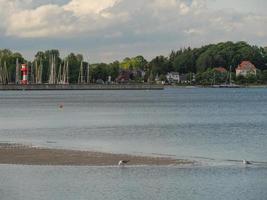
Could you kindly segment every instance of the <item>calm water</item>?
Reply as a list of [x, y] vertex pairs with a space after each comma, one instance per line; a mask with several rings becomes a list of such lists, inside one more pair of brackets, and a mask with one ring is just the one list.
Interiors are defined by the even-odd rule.
[[222, 168], [218, 167], [212, 168], [207, 167], [201, 168], [170, 168], [166, 167], [162, 168], [158, 167], [132, 167], [121, 169], [114, 167], [43, 167], [11, 166], [5, 165], [0, 167], [0, 191], [1, 199], [6, 200], [90, 200], [122, 200], [126, 199], [133, 200], [212, 200], [266, 200], [267, 194], [266, 188], [267, 184], [267, 168]]
[[[201, 166], [186, 169], [176, 168], [167, 168], [135, 167], [123, 170], [110, 167], [99, 168], [47, 167], [0, 166], [0, 195], [4, 199], [120, 199], [238, 199], [267, 199], [267, 130], [267, 89], [167, 89], [163, 91], [68, 91], [0, 92], [0, 142], [11, 142], [28, 144], [47, 147], [90, 150], [95, 150], [107, 152], [156, 155], [161, 154], [201, 161]], [[228, 161], [243, 159], [262, 162], [253, 167], [245, 168], [238, 162]], [[64, 109], [59, 108], [59, 104], [64, 104]], [[33, 192], [28, 192], [33, 186]]]

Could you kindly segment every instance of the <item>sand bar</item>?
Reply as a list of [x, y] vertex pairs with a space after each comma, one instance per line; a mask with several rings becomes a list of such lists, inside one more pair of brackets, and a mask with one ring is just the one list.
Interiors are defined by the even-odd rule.
[[186, 160], [182, 160], [166, 157], [158, 157], [138, 156], [119, 154], [104, 153], [88, 151], [64, 150], [58, 149], [38, 148], [29, 146], [25, 146], [16, 144], [5, 144], [1, 143], [0, 146], [0, 164], [6, 164], [29, 165], [46, 165], [81, 166], [113, 166], [117, 165], [119, 160], [130, 160], [129, 165], [157, 165], [161, 166], [172, 165], [180, 165], [191, 164], [194, 162]]

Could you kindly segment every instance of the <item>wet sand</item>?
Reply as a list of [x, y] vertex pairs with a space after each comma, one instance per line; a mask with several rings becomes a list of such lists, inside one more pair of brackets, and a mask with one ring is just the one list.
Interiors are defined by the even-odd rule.
[[167, 157], [158, 157], [138, 156], [118, 154], [104, 153], [87, 151], [65, 150], [58, 149], [38, 148], [33, 147], [29, 146], [25, 146], [16, 144], [0, 144], [0, 164], [6, 164], [29, 165], [50, 165], [83, 166], [113, 166], [117, 165], [120, 160], [131, 160], [127, 165], [157, 165], [162, 166], [173, 165], [177, 165], [192, 164], [193, 162], [186, 160], [180, 160]]

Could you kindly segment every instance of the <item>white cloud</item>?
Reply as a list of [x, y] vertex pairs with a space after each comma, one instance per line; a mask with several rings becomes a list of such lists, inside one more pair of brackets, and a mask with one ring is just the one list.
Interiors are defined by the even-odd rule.
[[[64, 5], [53, 4], [41, 5], [36, 7], [32, 7], [32, 0], [0, 0], [1, 12], [0, 18], [6, 23], [2, 23], [2, 27], [8, 35], [20, 37], [69, 37], [87, 34], [97, 34], [101, 31], [105, 31], [105, 36], [110, 33], [112, 35], [118, 33], [118, 30], [112, 30], [119, 27], [138, 35], [165, 32], [198, 34], [203, 32], [203, 25], [207, 29], [225, 31], [223, 32], [240, 31], [245, 27], [251, 27], [256, 28], [255, 32], [259, 35], [263, 35], [262, 25], [265, 20], [256, 20], [258, 26], [246, 16], [236, 13], [209, 11], [206, 5], [206, 0], [136, 0], [134, 3], [129, 0], [71, 0]], [[238, 19], [233, 18], [238, 15]]]
[[[158, 46], [159, 51], [168, 50], [188, 45], [196, 46], [201, 44], [210, 43], [228, 40], [245, 40], [260, 43], [267, 43], [266, 32], [267, 34], [267, 13], [258, 12], [241, 12], [233, 8], [229, 9], [220, 9], [215, 6], [209, 7], [210, 2], [216, 2], [212, 0], [107, 0], [17, 0], [0, 0], [0, 40], [2, 35], [11, 36], [16, 39], [31, 38], [45, 38], [63, 41], [65, 37], [69, 41], [76, 41], [82, 38], [84, 41], [105, 40], [101, 43], [91, 42], [94, 46], [90, 47], [93, 48], [110, 45], [109, 49], [117, 49], [118, 55], [122, 46], [124, 54], [128, 46], [128, 51], [134, 52], [144, 49], [153, 53]], [[223, 4], [224, 0], [216, 0], [221, 3], [219, 5]], [[242, 0], [242, 2], [248, 2], [253, 0]], [[264, 0], [256, 0], [260, 3]]]
[[21, 37], [36, 37], [57, 36], [67, 34], [74, 31], [75, 29], [73, 25], [73, 18], [70, 13], [64, 11], [60, 6], [54, 5], [48, 4], [50, 5], [41, 6], [36, 9], [30, 10], [26, 10], [18, 11], [11, 15], [8, 19], [7, 34], [9, 35], [13, 35]]
[[72, 0], [66, 5], [64, 7], [65, 10], [73, 12], [74, 14], [78, 16], [91, 15], [92, 13], [97, 14], [98, 14], [106, 9], [113, 7], [115, 4], [119, 2], [119, 0]]
[[189, 35], [200, 35], [204, 33], [204, 30], [202, 29], [196, 29], [192, 28], [192, 29], [185, 30], [184, 32]]
[[121, 0], [72, 0], [68, 3], [64, 5], [50, 4], [44, 5], [34, 8], [31, 7], [31, 0], [23, 0], [25, 4], [20, 1], [16, 0], [9, 2], [9, 0], [1, 0], [0, 5], [9, 5], [2, 9], [7, 11], [6, 13], [1, 15], [1, 16], [6, 23], [2, 26], [5, 27], [6, 35], [12, 36], [32, 38], [39, 37], [69, 37], [73, 35], [77, 36], [78, 35], [97, 31], [114, 24], [113, 22], [122, 21], [121, 17], [126, 17], [125, 13], [122, 12], [114, 13], [109, 12], [108, 9], [112, 7]]

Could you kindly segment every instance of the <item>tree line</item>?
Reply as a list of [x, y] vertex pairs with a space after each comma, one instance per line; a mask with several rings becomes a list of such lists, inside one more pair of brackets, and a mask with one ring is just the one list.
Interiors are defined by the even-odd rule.
[[[90, 64], [90, 81], [94, 82], [99, 79], [107, 81], [109, 76], [113, 82], [115, 81], [121, 71], [134, 71], [139, 70], [144, 72], [146, 76], [142, 77], [144, 82], [150, 81], [154, 81], [156, 77], [160, 77], [163, 79], [168, 72], [178, 72], [181, 74], [196, 74], [196, 82], [202, 84], [210, 83], [214, 77], [213, 69], [219, 67], [223, 67], [227, 70], [232, 72], [235, 80], [242, 83], [247, 81], [254, 82], [261, 81], [267, 83], [267, 47], [260, 47], [243, 42], [232, 42], [225, 42], [203, 46], [199, 48], [183, 48], [176, 51], [172, 50], [169, 56], [157, 56], [148, 62], [144, 57], [140, 55], [132, 58], [126, 58], [121, 61], [116, 61], [109, 63], [94, 63]], [[51, 63], [51, 57], [54, 56], [56, 61], [57, 71], [60, 64], [67, 61], [69, 65], [69, 83], [77, 83], [81, 65], [89, 65], [89, 63], [85, 62], [82, 54], [71, 53], [64, 58], [61, 58], [59, 51], [55, 49], [44, 51], [40, 51], [36, 53], [33, 61], [27, 61], [21, 54], [16, 52], [14, 53], [7, 49], [0, 49], [0, 66], [3, 66], [5, 62], [11, 82], [15, 80], [15, 73], [17, 60], [21, 63], [26, 63], [29, 65], [33, 65], [37, 64], [42, 66], [43, 71], [42, 76], [42, 81], [47, 82]], [[244, 60], [249, 60], [256, 66], [259, 71], [257, 77], [250, 77], [248, 81], [243, 77], [234, 77], [235, 68]], [[217, 78], [222, 82], [227, 78], [219, 74], [216, 74]]]

